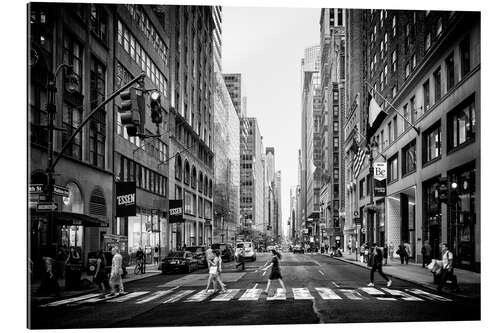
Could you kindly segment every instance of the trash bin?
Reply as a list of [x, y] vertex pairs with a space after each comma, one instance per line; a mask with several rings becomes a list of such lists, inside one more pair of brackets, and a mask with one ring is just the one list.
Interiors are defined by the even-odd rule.
[[79, 289], [80, 285], [81, 275], [82, 269], [80, 264], [67, 264], [65, 270], [65, 289], [68, 290], [72, 290]]

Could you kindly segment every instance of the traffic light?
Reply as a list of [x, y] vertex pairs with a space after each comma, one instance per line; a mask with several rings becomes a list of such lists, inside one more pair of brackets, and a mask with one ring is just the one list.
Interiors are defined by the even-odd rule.
[[120, 93], [120, 97], [122, 101], [120, 105], [120, 117], [122, 126], [126, 129], [128, 136], [137, 136], [145, 131], [144, 130], [145, 104], [144, 97], [141, 90], [132, 87]]
[[162, 121], [161, 99], [161, 94], [157, 91], [155, 90], [151, 92], [150, 98], [151, 118], [152, 122], [156, 124], [160, 124]]
[[455, 204], [460, 200], [458, 189], [458, 183], [454, 181], [454, 182], [451, 183], [450, 196], [450, 203]]
[[437, 197], [440, 203], [441, 202], [447, 203], [448, 199], [449, 190], [448, 185], [448, 180], [446, 177], [442, 177], [439, 179], [439, 183], [437, 191], [438, 193]]

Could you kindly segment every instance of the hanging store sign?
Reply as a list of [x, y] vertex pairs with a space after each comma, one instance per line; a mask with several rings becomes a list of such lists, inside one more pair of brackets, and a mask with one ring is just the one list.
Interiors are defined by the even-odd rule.
[[132, 216], [136, 216], [136, 186], [135, 182], [116, 182], [116, 216], [119, 217]]
[[169, 223], [179, 223], [184, 222], [183, 213], [183, 200], [169, 200]]
[[387, 167], [386, 162], [376, 162], [373, 164], [374, 172], [374, 196], [377, 197], [385, 197], [387, 193], [386, 181], [387, 175]]

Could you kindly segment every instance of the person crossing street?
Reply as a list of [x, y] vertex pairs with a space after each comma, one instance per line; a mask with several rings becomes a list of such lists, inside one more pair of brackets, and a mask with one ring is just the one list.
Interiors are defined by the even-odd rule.
[[109, 283], [112, 290], [111, 296], [115, 296], [117, 294], [124, 294], [124, 288], [122, 278], [122, 262], [123, 260], [121, 255], [119, 252], [118, 247], [114, 246], [111, 251], [113, 256]]
[[374, 286], [374, 274], [377, 270], [381, 276], [387, 281], [387, 287], [390, 287], [392, 284], [392, 280], [389, 279], [384, 273], [382, 269], [383, 263], [383, 253], [381, 249], [375, 244], [374, 243], [374, 248], [373, 253], [374, 251], [373, 264], [370, 273], [370, 283], [368, 284], [369, 288]]
[[262, 270], [265, 271], [270, 267], [272, 266], [271, 271], [264, 294], [268, 295], [269, 289], [271, 285], [272, 280], [278, 280], [283, 289], [286, 291], [286, 288], [282, 279], [281, 271], [279, 265], [279, 259], [281, 259], [281, 256], [276, 250], [272, 249], [273, 257], [269, 265], [265, 266], [264, 266]]

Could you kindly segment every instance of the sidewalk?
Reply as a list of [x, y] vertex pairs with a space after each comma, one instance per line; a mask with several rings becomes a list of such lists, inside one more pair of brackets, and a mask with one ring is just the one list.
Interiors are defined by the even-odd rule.
[[[401, 264], [399, 259], [392, 259], [388, 258], [388, 264], [383, 266], [383, 271], [389, 276], [411, 282], [437, 291], [437, 286], [433, 281], [433, 275], [427, 268], [423, 268], [421, 264], [410, 263], [408, 264]], [[449, 288], [444, 287], [442, 292], [469, 298], [480, 298], [480, 286], [481, 274], [474, 272], [455, 268], [454, 270], [457, 277], [458, 283], [461, 290], [457, 293], [450, 291]], [[343, 253], [343, 257], [333, 257], [336, 259], [370, 269], [366, 263], [361, 263], [358, 255], [358, 261], [356, 261], [356, 255], [354, 254]], [[324, 254], [323, 255], [328, 256], [328, 254]]]
[[[78, 290], [65, 290], [65, 280], [60, 278], [58, 281], [60, 288], [60, 297], [52, 296], [36, 296], [35, 294], [40, 284], [39, 280], [32, 282], [28, 290], [28, 295], [30, 296], [31, 302], [36, 304], [41, 303], [45, 303], [50, 301], [72, 297], [74, 297], [92, 292], [99, 292], [99, 289], [94, 284], [90, 283], [93, 277], [89, 277], [85, 271], [81, 274], [82, 288]], [[134, 270], [135, 266], [127, 266], [127, 275], [123, 279], [124, 285], [129, 282], [139, 280], [161, 274], [161, 272], [155, 264], [148, 264], [146, 267], [146, 274], [134, 274]]]

